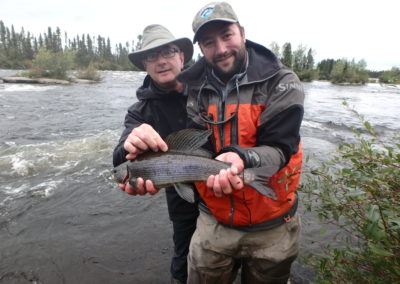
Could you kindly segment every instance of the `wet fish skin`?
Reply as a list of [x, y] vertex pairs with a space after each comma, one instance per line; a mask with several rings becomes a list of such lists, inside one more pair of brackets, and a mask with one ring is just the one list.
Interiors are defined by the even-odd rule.
[[[141, 177], [145, 180], [151, 180], [154, 186], [159, 188], [184, 183], [190, 183], [207, 180], [209, 176], [218, 174], [220, 170], [229, 168], [232, 165], [211, 158], [211, 155], [200, 148], [205, 143], [212, 132], [211, 130], [186, 129], [171, 134], [165, 139], [170, 150], [166, 152], [147, 152], [138, 156], [135, 160], [126, 162], [114, 168], [114, 178], [117, 182], [122, 183], [128, 182], [135, 188], [137, 178]], [[261, 194], [276, 200], [277, 197], [273, 189], [269, 186], [268, 179], [280, 168], [268, 166], [257, 168], [246, 168], [240, 175], [244, 183], [252, 187]], [[178, 192], [181, 196], [193, 196], [192, 200], [194, 200], [194, 193], [192, 189], [190, 193]], [[188, 191], [191, 187], [183, 185], [182, 190]], [[180, 187], [175, 187], [178, 191]]]
[[138, 177], [152, 181], [155, 187], [163, 187], [170, 186], [177, 183], [187, 183], [201, 181], [206, 181], [209, 176], [212, 175], [218, 174], [221, 169], [226, 169], [230, 167], [230, 164], [205, 157], [169, 151], [170, 152], [149, 152], [142, 154], [140, 159], [132, 161], [127, 161], [114, 169], [114, 174], [115, 180], [121, 183], [128, 174], [129, 176], [128, 180], [131, 185], [134, 186]]
[[[117, 181], [121, 183], [127, 177], [130, 184], [134, 187], [136, 183], [136, 180], [139, 176], [145, 180], [151, 180], [154, 186], [158, 188], [165, 187], [180, 183], [191, 183], [201, 181], [206, 181], [210, 175], [214, 175], [219, 174], [220, 170], [229, 168], [230, 164], [209, 158], [205, 157], [179, 153], [169, 152], [149, 152], [142, 155], [141, 160], [128, 161], [114, 169], [114, 175]], [[239, 175], [245, 184], [251, 186], [260, 193], [276, 200], [276, 195], [272, 188], [268, 184], [268, 178], [276, 172], [276, 169], [268, 167], [262, 167], [260, 168], [250, 168], [246, 169]], [[186, 198], [183, 198], [191, 203], [194, 199], [194, 193], [192, 198], [191, 196], [190, 201]], [[181, 195], [192, 196], [192, 193], [183, 193]]]

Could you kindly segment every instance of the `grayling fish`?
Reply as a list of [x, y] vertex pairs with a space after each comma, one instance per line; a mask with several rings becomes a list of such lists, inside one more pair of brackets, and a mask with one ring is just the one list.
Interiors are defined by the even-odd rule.
[[[168, 152], [147, 152], [138, 156], [135, 160], [126, 162], [114, 168], [113, 172], [115, 180], [120, 183], [128, 182], [135, 187], [137, 177], [152, 181], [154, 186], [158, 188], [174, 185], [179, 195], [189, 202], [194, 202], [194, 195], [193, 188], [190, 183], [207, 180], [209, 176], [218, 174], [220, 170], [229, 168], [230, 164], [220, 161], [211, 158], [210, 153], [200, 148], [205, 143], [212, 132], [208, 130], [185, 129], [170, 134], [165, 140], [169, 148]], [[268, 185], [268, 179], [279, 169], [275, 167], [261, 167], [259, 168], [246, 168], [240, 175], [244, 183], [252, 187], [260, 193], [276, 200], [276, 195], [272, 188]]]

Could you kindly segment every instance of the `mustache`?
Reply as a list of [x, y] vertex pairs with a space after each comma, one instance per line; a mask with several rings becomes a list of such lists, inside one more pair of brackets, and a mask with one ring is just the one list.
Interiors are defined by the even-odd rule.
[[233, 51], [229, 51], [225, 52], [226, 53], [216, 55], [213, 59], [214, 62], [219, 61], [235, 54], [235, 52]]

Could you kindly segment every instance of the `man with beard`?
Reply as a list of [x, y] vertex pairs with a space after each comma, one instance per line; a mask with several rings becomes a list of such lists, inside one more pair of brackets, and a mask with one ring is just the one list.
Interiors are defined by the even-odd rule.
[[[302, 161], [302, 153], [299, 131], [303, 115], [304, 92], [298, 77], [281, 63], [273, 53], [265, 47], [246, 39], [244, 29], [239, 23], [237, 16], [229, 4], [222, 2], [213, 2], [200, 9], [193, 21], [194, 43], [198, 42], [204, 57], [190, 68], [179, 75], [178, 79], [190, 86], [187, 108], [189, 119], [189, 127], [213, 130], [212, 138], [208, 147], [213, 150], [217, 159], [232, 164], [229, 168], [209, 177], [206, 183], [195, 183], [201, 198], [199, 205], [200, 214], [197, 220], [197, 226], [190, 245], [188, 260], [188, 283], [232, 283], [235, 277], [235, 264], [242, 262], [241, 283], [287, 283], [290, 273], [290, 268], [297, 255], [300, 230], [300, 217], [296, 212], [298, 201], [296, 190], [299, 184]], [[244, 184], [240, 174], [245, 168], [255, 168], [262, 177], [260, 183], [264, 188], [256, 189]]]
[[[169, 146], [162, 140], [170, 133], [185, 128], [187, 116], [186, 109], [187, 96], [184, 91], [185, 87], [182, 83], [176, 80], [176, 76], [180, 73], [186, 63], [193, 57], [193, 46], [189, 38], [176, 38], [164, 27], [160, 25], [151, 25], [144, 28], [142, 48], [128, 55], [134, 65], [148, 74], [144, 80], [143, 84], [137, 91], [137, 97], [139, 101], [130, 107], [125, 118], [125, 128], [117, 146], [114, 151], [113, 163], [116, 167], [128, 159], [133, 160], [139, 155], [147, 151], [166, 151]], [[186, 283], [187, 273], [187, 255], [191, 237], [195, 229], [198, 209], [196, 204], [192, 204], [182, 199], [177, 193], [173, 187], [166, 187], [166, 195], [169, 215], [173, 225], [174, 254], [171, 264], [172, 283]], [[127, 184], [120, 184], [121, 189], [132, 195], [156, 194], [158, 189], [146, 187], [144, 179], [138, 179], [137, 189]]]

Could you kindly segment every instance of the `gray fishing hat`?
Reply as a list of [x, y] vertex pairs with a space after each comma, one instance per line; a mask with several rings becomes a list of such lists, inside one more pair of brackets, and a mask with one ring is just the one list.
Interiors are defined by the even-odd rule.
[[193, 55], [193, 44], [189, 38], [182, 38], [176, 39], [168, 29], [161, 25], [154, 24], [146, 27], [143, 32], [142, 45], [140, 49], [129, 54], [128, 56], [131, 62], [141, 70], [145, 70], [143, 63], [144, 56], [147, 52], [151, 51], [156, 48], [169, 44], [176, 44], [179, 48], [184, 54], [184, 63], [190, 61]]
[[211, 2], [199, 10], [194, 19], [192, 24], [192, 28], [195, 34], [193, 40], [195, 44], [198, 39], [199, 32], [202, 27], [206, 24], [215, 21], [222, 21], [232, 23], [238, 23], [239, 21], [237, 16], [232, 8], [229, 3], [223, 2]]

